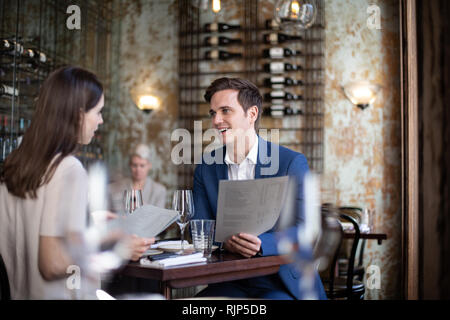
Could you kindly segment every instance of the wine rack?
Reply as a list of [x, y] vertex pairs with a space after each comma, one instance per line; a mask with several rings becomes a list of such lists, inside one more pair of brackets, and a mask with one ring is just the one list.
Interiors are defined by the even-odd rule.
[[[319, 173], [323, 171], [324, 109], [324, 87], [325, 65], [324, 61], [325, 41], [325, 25], [324, 0], [316, 0], [318, 12], [314, 25], [307, 30], [297, 31], [279, 29], [271, 22], [273, 11], [263, 10], [275, 1], [259, 0], [234, 1], [234, 8], [225, 7], [221, 10], [232, 10], [230, 22], [224, 13], [219, 17], [195, 7], [187, 0], [179, 0], [179, 91], [179, 103], [178, 126], [194, 134], [194, 121], [202, 121], [203, 132], [211, 126], [208, 114], [209, 104], [204, 101], [203, 96], [205, 90], [212, 81], [220, 77], [236, 77], [248, 79], [258, 86], [263, 97], [263, 108], [259, 126], [259, 134], [264, 138], [271, 140], [270, 130], [278, 128], [279, 144], [302, 153], [307, 157], [310, 168]], [[179, 165], [178, 178], [178, 185], [188, 188], [192, 188], [197, 146], [192, 142], [192, 164]], [[213, 31], [206, 29], [211, 28], [211, 23], [224, 23], [233, 27], [229, 30], [215, 31], [219, 26], [213, 24]], [[295, 38], [277, 45], [273, 42], [284, 35]], [[203, 141], [201, 146], [203, 150], [210, 142]], [[276, 82], [269, 89], [270, 79]], [[279, 95], [284, 95], [284, 99], [276, 99]], [[211, 45], [220, 41], [223, 44]]]
[[[110, 42], [112, 19], [112, 1], [104, 1], [80, 0], [76, 1], [58, 0], [0, 0], [0, 167], [8, 154], [17, 147], [32, 118], [34, 107], [34, 102], [40, 86], [50, 72], [62, 66], [73, 65], [85, 68], [95, 73], [104, 84], [106, 104], [107, 104], [110, 79]], [[95, 160], [103, 160], [101, 132], [99, 132], [90, 144], [81, 148], [77, 156], [86, 166]], [[80, 9], [81, 29], [69, 28], [66, 22], [71, 14], [67, 12], [67, 8], [72, 5], [76, 5]]]

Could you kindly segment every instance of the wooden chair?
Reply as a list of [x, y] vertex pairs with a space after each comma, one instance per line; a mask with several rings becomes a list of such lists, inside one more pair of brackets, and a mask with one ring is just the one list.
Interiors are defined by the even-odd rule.
[[[353, 279], [354, 266], [356, 251], [360, 238], [360, 232], [358, 224], [355, 219], [345, 214], [340, 214], [340, 218], [351, 223], [355, 229], [349, 260], [347, 273], [347, 277], [336, 277], [336, 268], [340, 245], [335, 255], [329, 271], [329, 277], [324, 283], [325, 290], [329, 299], [364, 299], [365, 288], [362, 282]], [[341, 225], [341, 232], [343, 235], [343, 230]], [[341, 240], [340, 244], [342, 244]]]
[[[357, 260], [358, 260], [354, 268], [353, 274], [358, 281], [363, 281], [364, 275], [365, 274], [364, 263], [363, 256], [364, 258], [364, 251], [366, 243], [366, 239], [361, 239], [359, 247], [359, 251]], [[339, 212], [348, 215], [352, 217], [357, 221], [358, 225], [360, 225], [362, 218], [363, 209], [359, 207], [344, 206], [346, 207], [339, 207]], [[338, 260], [338, 268], [339, 276], [346, 277], [348, 268], [348, 257], [344, 258]]]
[[9, 281], [6, 269], [2, 256], [0, 254], [0, 300], [11, 300], [10, 291]]

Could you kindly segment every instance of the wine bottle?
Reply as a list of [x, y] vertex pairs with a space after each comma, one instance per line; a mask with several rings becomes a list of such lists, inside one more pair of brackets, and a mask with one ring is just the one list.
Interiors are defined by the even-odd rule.
[[13, 130], [12, 129], [11, 139], [10, 152], [17, 148], [18, 144], [18, 132]]
[[264, 86], [273, 88], [277, 88], [287, 86], [303, 85], [303, 81], [299, 80], [297, 80], [287, 77], [272, 77], [268, 78], [264, 78]]
[[234, 53], [220, 50], [214, 49], [215, 50], [206, 51], [205, 54], [205, 59], [210, 60], [228, 60], [236, 58], [242, 58], [242, 54], [238, 53]]
[[38, 71], [39, 65], [36, 61], [32, 60], [30, 60], [26, 62], [16, 63], [3, 64], [2, 66], [10, 69], [17, 68], [18, 70], [34, 73]]
[[220, 36], [212, 36], [210, 37], [206, 37], [204, 41], [204, 44], [208, 46], [220, 46], [218, 45], [224, 46], [236, 44], [241, 44], [243, 40], [239, 39], [234, 39], [226, 37]]
[[304, 39], [300, 36], [295, 36], [279, 33], [271, 33], [264, 35], [264, 42], [270, 44], [276, 44], [283, 43], [289, 41], [300, 40]]
[[263, 114], [267, 116], [278, 117], [288, 116], [293, 115], [300, 115], [304, 113], [299, 109], [294, 109], [289, 106], [281, 105], [272, 105], [269, 107], [265, 107], [263, 111]]
[[25, 49], [23, 55], [30, 61], [34, 61], [38, 63], [46, 63], [47, 59], [46, 54], [37, 50], [31, 49]]
[[239, 25], [232, 25], [224, 23], [207, 23], [209, 24], [205, 24], [204, 29], [207, 32], [227, 32], [233, 30], [238, 30], [242, 27]]
[[6, 159], [9, 154], [11, 150], [11, 141], [10, 132], [8, 124], [8, 118], [6, 115], [4, 118], [3, 128], [2, 132], [3, 140], [2, 150], [0, 150], [0, 151], [2, 154], [2, 158], [3, 160]]
[[264, 65], [264, 71], [271, 73], [282, 73], [286, 71], [294, 71], [303, 69], [299, 66], [288, 63], [278, 62], [273, 62], [265, 64]]
[[267, 100], [273, 100], [277, 99], [290, 101], [291, 100], [301, 100], [304, 98], [300, 95], [298, 95], [283, 91], [284, 90], [275, 90], [265, 94], [264, 97]]
[[5, 85], [1, 84], [0, 87], [0, 96], [4, 96], [2, 95], [9, 96], [18, 96], [19, 94], [19, 92], [17, 88], [15, 88]]
[[2, 41], [1, 39], [0, 46], [0, 52], [3, 52], [12, 50], [12, 44], [9, 40], [3, 39]]
[[5, 54], [20, 56], [22, 53], [23, 55], [23, 46], [19, 43], [12, 40], [3, 39], [1, 42], [0, 51], [2, 53], [7, 53]]
[[268, 19], [270, 20], [266, 20], [265, 23], [266, 29], [273, 30], [280, 30], [280, 26], [278, 22], [274, 19]]
[[280, 59], [286, 57], [296, 56], [301, 55], [301, 52], [296, 50], [292, 50], [288, 48], [274, 47], [272, 48], [263, 50], [263, 57], [267, 58], [276, 59]]
[[24, 125], [24, 119], [22, 118], [20, 118], [19, 123], [19, 128], [17, 140], [17, 147], [20, 146], [20, 145], [22, 141], [25, 130]]

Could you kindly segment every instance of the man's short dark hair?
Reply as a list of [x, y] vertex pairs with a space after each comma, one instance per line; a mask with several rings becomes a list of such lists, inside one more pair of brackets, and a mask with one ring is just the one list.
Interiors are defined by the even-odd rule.
[[211, 84], [206, 90], [204, 97], [207, 102], [210, 103], [212, 97], [215, 93], [223, 90], [232, 89], [238, 91], [238, 100], [246, 115], [248, 109], [253, 106], [257, 106], [258, 110], [258, 116], [255, 122], [255, 129], [256, 129], [261, 115], [262, 109], [262, 97], [257, 87], [251, 81], [243, 79], [235, 78], [230, 78], [224, 77], [215, 80]]

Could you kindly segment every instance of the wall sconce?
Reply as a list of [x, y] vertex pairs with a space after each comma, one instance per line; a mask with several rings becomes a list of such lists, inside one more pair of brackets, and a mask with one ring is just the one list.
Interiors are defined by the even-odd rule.
[[375, 101], [378, 92], [380, 88], [378, 85], [373, 85], [367, 82], [363, 81], [353, 82], [346, 84], [343, 88], [345, 94], [350, 101], [355, 105], [363, 110]]
[[150, 95], [143, 95], [138, 98], [138, 100], [137, 107], [141, 110], [147, 113], [149, 113], [156, 109], [158, 109], [160, 105], [160, 101], [157, 97]]
[[218, 13], [221, 9], [221, 0], [192, 0], [192, 5], [204, 11], [206, 11], [207, 10], [209, 6], [209, 2], [211, 2], [211, 9], [214, 13]]

